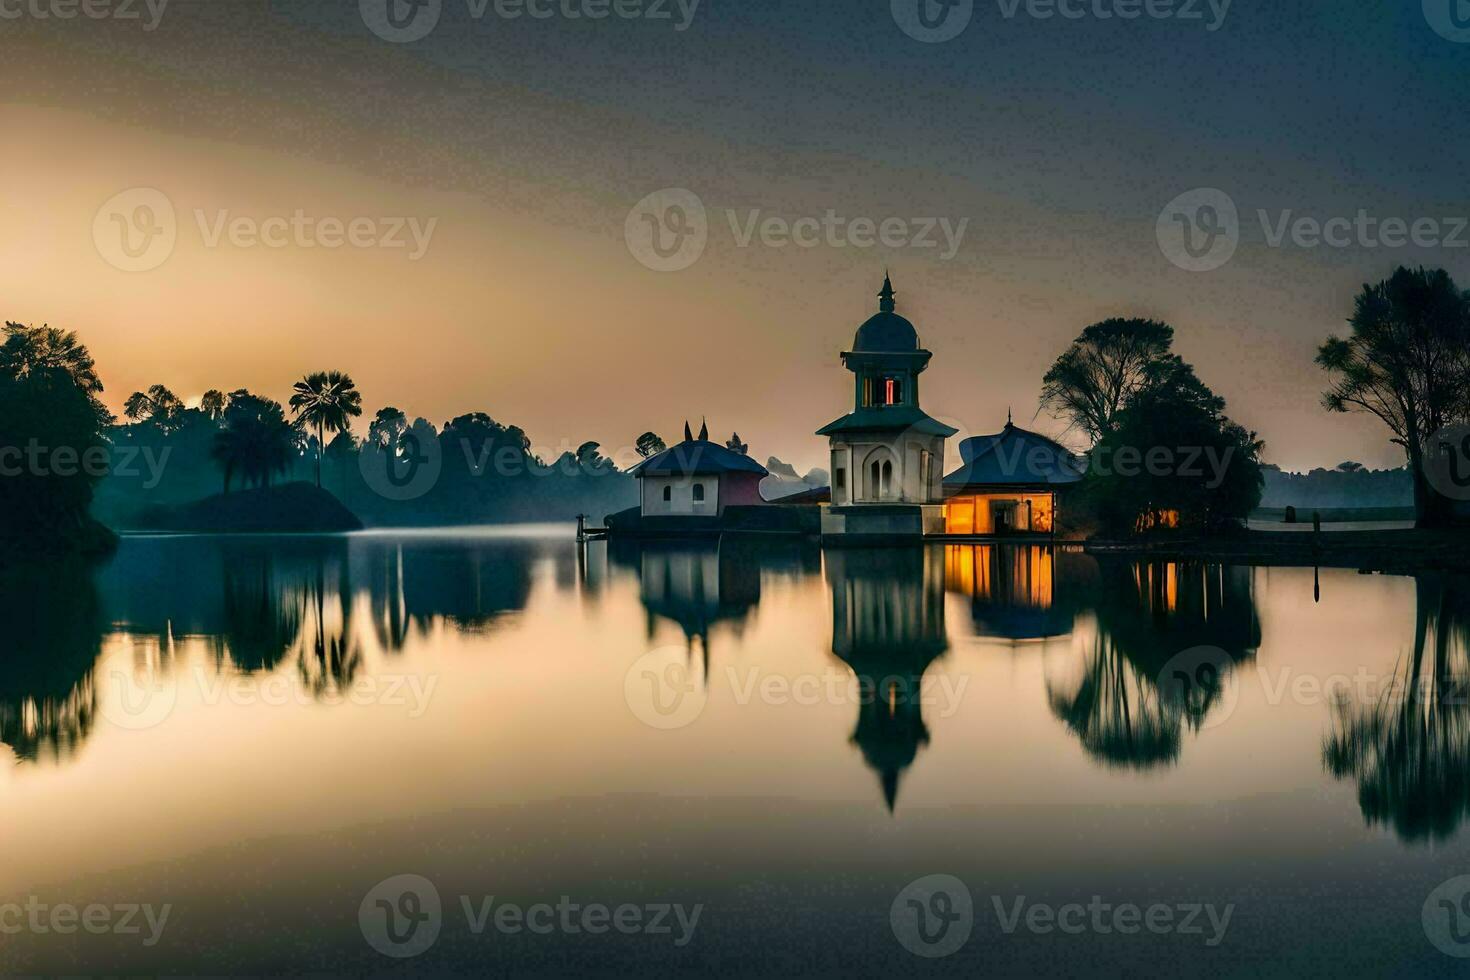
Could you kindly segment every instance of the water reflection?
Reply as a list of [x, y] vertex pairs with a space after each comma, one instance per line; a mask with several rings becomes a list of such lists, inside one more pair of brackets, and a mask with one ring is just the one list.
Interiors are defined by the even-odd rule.
[[1332, 732], [1323, 748], [1324, 766], [1335, 778], [1356, 780], [1360, 809], [1369, 825], [1389, 825], [1403, 841], [1442, 841], [1455, 835], [1470, 811], [1470, 579], [1430, 573], [1416, 578], [1416, 609], [1412, 651], [1401, 659], [1396, 673], [1367, 704], [1346, 700], [1335, 707]]
[[944, 554], [932, 547], [874, 550], [840, 549], [826, 555], [827, 578], [832, 594], [832, 650], [858, 677], [860, 713], [850, 741], [859, 748], [867, 765], [877, 773], [885, 802], [891, 812], [895, 807], [901, 776], [914, 762], [920, 748], [928, 744], [931, 736], [923, 718], [922, 679], [928, 667], [948, 649], [944, 599]]
[[[447, 634], [510, 634], [542, 615], [602, 617], [601, 607], [633, 613], [635, 643], [652, 642], [660, 629], [677, 631], [708, 679], [711, 649], [780, 671], [805, 650], [835, 670], [829, 651], [857, 681], [858, 704], [828, 736], [836, 751], [845, 737], [875, 777], [887, 807], [895, 808], [903, 780], [947, 721], [921, 696], [926, 675], [945, 656], [949, 673], [983, 674], [999, 640], [1022, 675], [1034, 663], [1034, 687], [1017, 688], [1016, 716], [1039, 715], [1051, 733], [1067, 732], [1098, 771], [1161, 771], [1180, 766], [1194, 737], [1222, 716], [1263, 639], [1256, 591], [1266, 580], [1247, 567], [1096, 559], [1077, 550], [1026, 544], [826, 551], [811, 545], [751, 541], [575, 547], [569, 540], [367, 536], [313, 539], [129, 539], [113, 562], [100, 569], [57, 566], [0, 573], [0, 618], [6, 627], [0, 666], [0, 741], [25, 763], [65, 763], [96, 735], [96, 719], [110, 703], [98, 662], [120, 656], [138, 676], [182, 676], [184, 662], [223, 674], [276, 675], [312, 701], [340, 704], [343, 692], [396, 657], [409, 666]], [[1370, 593], [1385, 598], [1383, 631], [1405, 636], [1391, 693], [1339, 703], [1320, 719], [1333, 727], [1320, 752], [1329, 776], [1356, 783], [1363, 817], [1408, 841], [1444, 840], [1463, 828], [1470, 807], [1470, 579], [1427, 574], [1416, 579], [1413, 617], [1393, 589]], [[1198, 646], [1220, 650], [1219, 673], [1173, 684], [1177, 655]], [[792, 626], [770, 649], [754, 629], [763, 600]], [[1319, 727], [1311, 728], [1308, 764], [1317, 772]], [[1345, 672], [1369, 654], [1346, 652], [1337, 662]], [[1303, 603], [1314, 585], [1301, 571]]]
[[946, 589], [969, 598], [972, 619], [977, 634], [1021, 641], [1058, 637], [1070, 634], [1085, 597], [1094, 590], [1097, 577], [1097, 564], [1078, 550], [1043, 546], [979, 544], [944, 546]]
[[[1130, 562], [1099, 560], [1093, 603], [1095, 623], [1082, 669], [1069, 680], [1048, 679], [1048, 697], [1053, 714], [1075, 734], [1091, 757], [1112, 768], [1144, 769], [1173, 764], [1179, 759], [1185, 730], [1197, 731], [1224, 695], [1233, 668], [1253, 658], [1262, 638], [1249, 568], [1188, 563]], [[1214, 656], [1188, 654], [1201, 647], [1220, 652]]]
[[97, 705], [93, 672], [101, 647], [104, 625], [98, 594], [88, 568], [65, 564], [13, 567], [0, 571], [0, 623], [5, 624], [3, 656], [0, 660], [0, 742], [10, 746], [19, 758], [64, 760], [73, 755], [92, 730]]

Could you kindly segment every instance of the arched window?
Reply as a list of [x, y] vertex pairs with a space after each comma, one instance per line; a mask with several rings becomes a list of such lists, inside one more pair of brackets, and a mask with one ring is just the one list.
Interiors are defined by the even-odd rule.
[[672, 487], [666, 485], [663, 489], [662, 497], [664, 502], [671, 502], [672, 496]]
[[886, 498], [892, 495], [893, 466], [891, 461], [884, 461], [882, 468], [882, 496]]
[[697, 503], [705, 501], [705, 490], [704, 485], [700, 483], [693, 484], [693, 501]]
[[870, 473], [868, 491], [868, 495], [874, 499], [878, 499], [881, 494], [881, 465], [878, 460], [874, 460], [870, 466]]

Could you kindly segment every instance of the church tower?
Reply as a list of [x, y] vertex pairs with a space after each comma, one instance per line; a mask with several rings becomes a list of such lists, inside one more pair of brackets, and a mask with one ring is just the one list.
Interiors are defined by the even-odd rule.
[[879, 312], [858, 327], [851, 350], [841, 353], [843, 364], [854, 375], [854, 406], [851, 412], [817, 431], [830, 438], [833, 499], [823, 522], [823, 535], [905, 536], [942, 531], [942, 476], [946, 439], [958, 431], [928, 416], [919, 406], [919, 378], [933, 355], [921, 347], [915, 326], [896, 312], [896, 292], [886, 276], [879, 298]]

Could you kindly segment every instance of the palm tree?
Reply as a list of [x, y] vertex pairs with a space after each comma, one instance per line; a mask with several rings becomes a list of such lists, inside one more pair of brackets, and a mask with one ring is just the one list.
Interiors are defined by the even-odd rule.
[[127, 418], [135, 423], [146, 419], [155, 423], [166, 432], [173, 427], [179, 416], [184, 410], [184, 403], [166, 386], [160, 384], [151, 386], [146, 392], [134, 392], [125, 402], [124, 413]]
[[350, 376], [340, 372], [314, 372], [295, 384], [289, 404], [298, 421], [315, 428], [317, 435], [317, 487], [322, 487], [322, 461], [325, 445], [325, 430], [330, 429], [336, 434], [349, 430], [350, 418], [362, 415], [361, 396]]
[[290, 467], [297, 435], [279, 403], [240, 390], [231, 396], [222, 427], [216, 436], [210, 455], [223, 469], [225, 493], [229, 492], [233, 476], [238, 472], [246, 486], [268, 486], [275, 475], [286, 472]]

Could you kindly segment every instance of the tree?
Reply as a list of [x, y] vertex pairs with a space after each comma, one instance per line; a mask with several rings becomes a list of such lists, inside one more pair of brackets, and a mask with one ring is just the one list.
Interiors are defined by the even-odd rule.
[[739, 436], [738, 432], [733, 432], [731, 438], [726, 443], [726, 448], [736, 453], [743, 455], [747, 454], [749, 449], [748, 444], [742, 441]]
[[135, 392], [125, 401], [124, 414], [132, 422], [150, 421], [166, 432], [177, 428], [181, 416], [185, 409], [184, 402], [163, 384], [152, 385], [146, 392]]
[[214, 389], [205, 392], [201, 399], [200, 409], [210, 420], [219, 421], [223, 416], [227, 402], [226, 396], [222, 391]]
[[1174, 332], [1172, 327], [1152, 320], [1114, 318], [1088, 326], [1056, 361], [1044, 377], [1041, 401], [1058, 417], [1084, 432], [1094, 445], [1113, 431], [1117, 416], [1135, 394], [1155, 381], [1168, 364]]
[[381, 449], [389, 449], [395, 447], [408, 430], [408, 422], [404, 412], [392, 406], [380, 409], [369, 426], [367, 443]]
[[238, 473], [246, 486], [269, 486], [273, 477], [288, 470], [295, 452], [297, 431], [287, 419], [283, 408], [278, 402], [254, 395], [242, 389], [231, 394], [220, 431], [216, 436], [211, 456], [223, 470], [224, 492], [229, 493], [233, 476]]
[[648, 431], [639, 436], [635, 442], [635, 449], [639, 456], [645, 459], [650, 458], [666, 450], [667, 446], [663, 439], [654, 432]]
[[325, 443], [325, 430], [329, 429], [335, 433], [345, 432], [350, 426], [350, 419], [362, 415], [361, 396], [350, 376], [340, 372], [314, 372], [295, 384], [289, 405], [297, 419], [316, 430], [317, 452], [317, 487], [322, 485], [322, 460]]
[[25, 544], [29, 548], [84, 550], [102, 546], [111, 536], [88, 516], [94, 487], [106, 465], [104, 431], [113, 419], [98, 397], [103, 389], [90, 354], [73, 333], [6, 323], [4, 344], [0, 346], [0, 449], [4, 450], [7, 471], [0, 480], [0, 536]]
[[1420, 527], [1441, 526], [1449, 521], [1447, 501], [1434, 492], [1424, 474], [1424, 449], [1429, 439], [1446, 426], [1470, 416], [1470, 303], [1445, 270], [1410, 270], [1400, 266], [1390, 278], [1375, 285], [1365, 284], [1355, 303], [1348, 337], [1330, 336], [1319, 349], [1315, 362], [1329, 374], [1330, 386], [1323, 396], [1324, 407], [1331, 412], [1367, 412], [1382, 421], [1392, 433], [1392, 442], [1403, 447], [1413, 477], [1416, 514]]
[[1344, 461], [1336, 466], [1336, 471], [1349, 474], [1354, 473], [1363, 472], [1365, 469], [1364, 465], [1355, 461]]
[[1200, 381], [1188, 365], [1178, 361], [1174, 370], [1135, 393], [1114, 421], [1113, 429], [1093, 448], [1083, 489], [1084, 497], [1106, 531], [1125, 534], [1169, 524], [1169, 516], [1177, 516], [1179, 528], [1209, 532], [1238, 527], [1259, 504], [1264, 480], [1260, 458], [1263, 442], [1224, 415], [1225, 402]]

